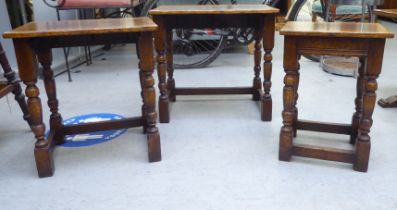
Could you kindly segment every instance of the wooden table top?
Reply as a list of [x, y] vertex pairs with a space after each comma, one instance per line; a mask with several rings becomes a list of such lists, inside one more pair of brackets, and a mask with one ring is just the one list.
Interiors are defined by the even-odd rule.
[[169, 5], [160, 6], [154, 9], [149, 12], [150, 15], [174, 15], [195, 14], [199, 15], [202, 14], [275, 14], [279, 13], [279, 9], [274, 8], [266, 5], [258, 4], [248, 4], [230, 5], [226, 5]]
[[375, 12], [375, 14], [379, 16], [391, 18], [397, 18], [397, 9], [377, 9], [373, 11]]
[[151, 32], [156, 30], [157, 26], [150, 18], [146, 17], [140, 17], [136, 18], [100, 19], [78, 20], [65, 20], [61, 21], [39, 22], [31, 22], [24, 25], [16, 28], [9, 32], [5, 32], [3, 35], [4, 38], [26, 38], [43, 37], [60, 36], [83, 35], [105, 34], [112, 33], [144, 32], [150, 31]]
[[394, 34], [380, 24], [376, 23], [366, 23], [344, 22], [333, 22], [329, 23], [321, 22], [291, 22], [286, 23], [284, 27], [280, 31], [280, 35], [299, 36], [309, 36], [340, 37], [363, 38], [393, 38]]

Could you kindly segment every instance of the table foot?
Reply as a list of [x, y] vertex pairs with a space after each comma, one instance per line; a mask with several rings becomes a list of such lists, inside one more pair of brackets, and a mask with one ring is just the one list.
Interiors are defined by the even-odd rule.
[[40, 178], [49, 177], [53, 176], [54, 170], [54, 164], [53, 160], [52, 153], [48, 148], [35, 148], [34, 152], [36, 159], [36, 164], [38, 172], [38, 175]]
[[148, 134], [147, 135], [148, 144], [149, 162], [156, 162], [161, 161], [161, 150], [160, 137], [159, 132], [154, 133]]
[[45, 147], [40, 147], [36, 146], [34, 150], [36, 165], [38, 173], [38, 176], [41, 178], [49, 177], [53, 176], [55, 168], [54, 165], [53, 155], [54, 143], [58, 143], [55, 139], [59, 137], [60, 136], [54, 132], [56, 131], [50, 131], [50, 133], [47, 140], [48, 144], [47, 143]]
[[356, 171], [363, 172], [367, 172], [368, 168], [369, 159], [370, 151], [370, 142], [357, 141], [356, 146], [356, 157], [354, 162], [353, 169]]
[[271, 121], [272, 119], [272, 99], [263, 98], [261, 104], [261, 117], [262, 121]]
[[159, 100], [159, 119], [160, 123], [168, 123], [170, 122], [169, 109], [169, 104], [168, 100]]
[[283, 126], [281, 129], [280, 133], [279, 152], [279, 160], [282, 161], [290, 161], [292, 156], [292, 150], [293, 132], [291, 127], [287, 126]]

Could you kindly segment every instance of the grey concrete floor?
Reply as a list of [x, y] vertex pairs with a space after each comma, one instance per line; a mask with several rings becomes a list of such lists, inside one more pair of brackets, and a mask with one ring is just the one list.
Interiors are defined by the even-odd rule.
[[[140, 128], [130, 129], [123, 135], [113, 141], [85, 148], [73, 148], [57, 147], [55, 154], [56, 173], [52, 178], [38, 179], [33, 154], [34, 136], [22, 120], [19, 108], [11, 96], [0, 101], [0, 209], [146, 209], [183, 210], [190, 209], [206, 210], [306, 209], [397, 209], [397, 152], [396, 129], [397, 109], [385, 109], [375, 106], [374, 123], [371, 131], [372, 149], [368, 173], [355, 172], [349, 164], [315, 160], [294, 157], [291, 162], [278, 162], [278, 139], [281, 122], [283, 75], [282, 60], [283, 38], [277, 35], [274, 52], [272, 93], [274, 106], [272, 122], [261, 122], [259, 115], [259, 105], [250, 100], [251, 96], [220, 96], [178, 97], [171, 107], [171, 124], [158, 124], [161, 135], [163, 161], [156, 163], [148, 163], [146, 139]], [[73, 83], [67, 82], [66, 74], [57, 78], [58, 91], [61, 113], [65, 119], [77, 115], [99, 112], [109, 112], [129, 116], [139, 115], [140, 111], [140, 95], [136, 57], [132, 46], [117, 47], [95, 60], [93, 65], [79, 67], [80, 73], [73, 73]], [[339, 77], [322, 72], [316, 63], [302, 59], [299, 107], [300, 118], [306, 119], [349, 123], [354, 110], [355, 82], [353, 78]], [[210, 68], [191, 70], [179, 70], [175, 72], [176, 83], [181, 86], [250, 85], [252, 81], [252, 57], [244, 52], [223, 54]], [[397, 61], [397, 39], [387, 41], [383, 69], [379, 82], [378, 96], [382, 97], [397, 94]], [[320, 134], [312, 132], [299, 132], [297, 141], [331, 145], [337, 147], [349, 148], [347, 136]], [[48, 122], [48, 110], [46, 106], [42, 81], [38, 81], [42, 92], [45, 122]], [[396, 32], [396, 25], [385, 24]]]

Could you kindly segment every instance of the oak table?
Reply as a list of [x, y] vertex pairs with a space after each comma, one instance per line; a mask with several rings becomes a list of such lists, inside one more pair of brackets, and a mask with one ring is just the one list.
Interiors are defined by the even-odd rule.
[[[385, 17], [393, 19], [397, 19], [397, 9], [378, 9], [374, 11], [377, 16]], [[397, 107], [397, 95], [393, 95], [395, 96], [391, 96], [384, 99], [380, 99], [378, 102], [378, 103], [381, 107], [388, 108], [393, 107]]]
[[[249, 94], [253, 95], [253, 100], [257, 101], [261, 101], [261, 119], [265, 121], [271, 121], [272, 117], [272, 100], [270, 92], [271, 85], [272, 63], [272, 57], [271, 53], [274, 46], [275, 17], [280, 10], [264, 5], [187, 5], [161, 6], [149, 12], [159, 27], [155, 37], [155, 46], [157, 53], [157, 57], [160, 95], [159, 98], [159, 115], [161, 124], [170, 122], [169, 109], [169, 101], [175, 101], [177, 95], [209, 95], [232, 94]], [[181, 28], [185, 29], [202, 28], [254, 28], [255, 49], [254, 58], [254, 74], [253, 85], [249, 87], [211, 87], [185, 88], [175, 87], [173, 60], [172, 35], [172, 29]], [[260, 75], [262, 51], [261, 41], [263, 41], [263, 48], [265, 52], [263, 68], [264, 80], [263, 85], [265, 90], [262, 90], [262, 84]]]
[[[381, 71], [385, 43], [385, 39], [394, 37], [394, 34], [389, 31], [379, 24], [375, 23], [363, 23], [341, 22], [328, 23], [308, 22], [289, 22], [281, 29], [280, 34], [285, 36], [284, 43], [284, 67], [286, 75], [284, 79], [283, 99], [284, 109], [282, 113], [283, 123], [280, 134], [279, 156], [279, 160], [285, 161], [289, 161], [292, 155], [341, 162], [352, 163], [355, 171], [367, 172], [371, 144], [369, 133], [373, 122], [372, 117], [376, 99], [377, 79]], [[353, 115], [351, 124], [341, 124], [310, 121], [306, 121], [298, 119], [298, 110], [296, 106], [298, 97], [298, 89], [300, 77], [299, 71], [300, 67], [299, 60], [301, 54], [327, 55], [353, 57], [359, 57], [360, 62], [359, 75], [357, 80], [355, 106], [355, 112]], [[296, 137], [297, 130], [304, 130], [350, 135], [350, 143], [354, 145], [354, 150], [347, 150], [316, 146], [312, 145], [302, 145], [293, 143], [293, 138]]]
[[[37, 140], [35, 144], [34, 153], [39, 177], [45, 177], [52, 176], [54, 171], [53, 150], [55, 145], [64, 143], [64, 135], [69, 135], [96, 131], [117, 129], [142, 126], [147, 134], [149, 159], [150, 162], [161, 160], [160, 141], [159, 132], [156, 126], [155, 96], [154, 81], [152, 76], [154, 69], [153, 46], [152, 41], [154, 32], [158, 26], [149, 18], [120, 19], [78, 20], [45, 22], [32, 22], [17, 28], [12, 31], [4, 33], [3, 37], [13, 39], [20, 75], [23, 82], [26, 86], [27, 103], [32, 123], [31, 127]], [[51, 67], [52, 57], [51, 48], [57, 48], [79, 46], [130, 43], [138, 41], [140, 45], [140, 57], [139, 70], [143, 104], [142, 109], [142, 116], [137, 117], [75, 125], [64, 125], [61, 115], [58, 111], [58, 100], [56, 94], [56, 86]], [[42, 107], [37, 84], [38, 71], [35, 64], [36, 56], [43, 69], [45, 89], [48, 97], [48, 104], [51, 112], [50, 119], [50, 129], [47, 141], [45, 137], [45, 126], [42, 120]], [[116, 95], [117, 91], [109, 90]]]

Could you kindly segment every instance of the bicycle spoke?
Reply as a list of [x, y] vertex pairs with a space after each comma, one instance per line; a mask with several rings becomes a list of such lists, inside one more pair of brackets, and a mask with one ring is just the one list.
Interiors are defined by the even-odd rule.
[[[209, 52], [213, 50], [212, 48], [212, 50], [208, 48], [205, 47], [203, 43], [200, 42], [202, 41], [197, 41], [197, 45], [199, 45], [199, 47], [204, 48], [205, 53], [206, 52]], [[206, 43], [206, 41], [203, 42]]]
[[[174, 63], [175, 68], [199, 68], [204, 67], [213, 61], [221, 52], [226, 42], [225, 36], [229, 35], [229, 32], [226, 32], [221, 29], [211, 29], [214, 31], [210, 31], [210, 29], [195, 29], [189, 30], [183, 29], [173, 30], [174, 38]], [[199, 0], [197, 4], [204, 5], [206, 4], [211, 5], [218, 5], [220, 1], [216, 0]]]

